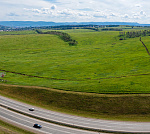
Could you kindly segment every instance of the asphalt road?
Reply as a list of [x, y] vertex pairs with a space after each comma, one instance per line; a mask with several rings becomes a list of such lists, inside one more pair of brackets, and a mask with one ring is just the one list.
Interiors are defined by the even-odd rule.
[[[25, 116], [21, 114], [19, 114], [15, 112], [14, 112], [2, 107], [0, 107], [0, 119], [9, 120], [10, 123], [16, 125], [22, 125], [24, 129], [26, 129], [30, 131], [32, 131], [36, 133], [47, 134], [45, 133], [50, 134], [98, 134], [98, 132], [93, 132], [77, 129], [66, 127], [58, 125], [57, 125], [50, 123], [42, 121], [29, 117]], [[41, 129], [37, 128], [35, 128], [32, 126], [36, 123], [37, 123], [41, 125], [42, 125], [42, 128]]]
[[[121, 132], [130, 133], [148, 133], [150, 134], [150, 122], [132, 122], [114, 121], [104, 120], [87, 118], [75, 116], [65, 114], [52, 111], [43, 109], [29, 105], [12, 100], [4, 97], [0, 96], [0, 105], [4, 105], [18, 110], [19, 111], [24, 112], [28, 114], [52, 121], [57, 122], [59, 122], [63, 124], [69, 124], [67, 125], [77, 126], [83, 128], [88, 128], [97, 130], [101, 131], [112, 132], [118, 132], [123, 133]], [[35, 109], [35, 111], [30, 111], [27, 109], [34, 107]]]

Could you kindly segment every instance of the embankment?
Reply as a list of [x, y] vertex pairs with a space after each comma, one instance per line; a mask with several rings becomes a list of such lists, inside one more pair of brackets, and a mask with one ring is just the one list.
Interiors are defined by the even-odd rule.
[[103, 114], [110, 115], [145, 115], [150, 114], [150, 96], [149, 94], [145, 95], [140, 95], [134, 94], [130, 95], [110, 95], [86, 93], [72, 92], [68, 91], [64, 91], [47, 88], [38, 87], [20, 86], [1, 84], [0, 85], [0, 94], [14, 98], [26, 102], [51, 109], [55, 109], [65, 111], [71, 111], [77, 113], [84, 113], [87, 115], [93, 115], [91, 114], [98, 115], [105, 115]]

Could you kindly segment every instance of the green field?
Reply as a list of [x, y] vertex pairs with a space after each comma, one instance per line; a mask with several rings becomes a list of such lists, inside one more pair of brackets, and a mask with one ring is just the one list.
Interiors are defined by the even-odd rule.
[[[68, 33], [74, 39], [79, 43], [75, 46], [69, 46], [67, 42], [65, 42], [55, 35], [43, 34], [37, 34], [33, 31], [27, 32], [28, 31], [21, 32], [17, 35], [0, 35], [0, 58], [1, 56], [0, 65], [0, 73], [5, 73], [4, 81], [0, 81], [2, 83], [18, 85], [27, 85], [47, 87], [57, 89], [75, 91], [82, 92], [105, 93], [119, 94], [130, 93], [150, 93], [150, 83], [149, 85], [150, 77], [150, 58], [141, 42], [140, 43], [139, 38], [132, 38], [120, 41], [118, 36], [120, 32], [114, 31], [107, 31], [95, 32], [97, 31], [78, 29], [80, 30], [68, 30], [62, 31]], [[147, 37], [142, 37], [142, 41], [146, 44], [150, 51], [150, 43], [149, 45], [150, 36], [145, 36]]]
[[[150, 56], [138, 38], [127, 38], [124, 40], [119, 40], [119, 31], [96, 31], [88, 29], [73, 29], [71, 30], [67, 30], [61, 31], [67, 33], [79, 43], [75, 46], [70, 46], [68, 42], [64, 42], [59, 36], [47, 34], [38, 34], [34, 31], [2, 32], [0, 36], [0, 74], [5, 73], [4, 78], [0, 77], [0, 94], [21, 101], [48, 109], [89, 117], [108, 119], [119, 120], [146, 121], [150, 121], [150, 95], [149, 97], [150, 89]], [[146, 36], [141, 38], [150, 52], [150, 36]], [[138, 28], [133, 28], [132, 30], [137, 30]], [[124, 29], [125, 30], [130, 30], [132, 29]]]
[[26, 30], [22, 31], [8, 31], [2, 32], [4, 31], [0, 32], [0, 35], [20, 35], [33, 34], [37, 34], [37, 32], [33, 30]]

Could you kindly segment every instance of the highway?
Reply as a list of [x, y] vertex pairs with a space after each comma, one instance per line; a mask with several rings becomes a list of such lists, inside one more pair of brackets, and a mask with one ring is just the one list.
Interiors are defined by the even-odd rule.
[[[17, 110], [20, 112], [31, 115], [37, 117], [41, 118], [39, 119], [44, 119], [51, 122], [63, 124], [70, 126], [76, 126], [76, 127], [88, 129], [100, 131], [109, 132], [116, 133], [114, 132], [123, 133], [137, 133], [135, 134], [142, 133], [150, 133], [150, 122], [132, 122], [114, 121], [104, 120], [88, 118], [81, 117], [70, 115], [69, 115], [48, 110], [47, 110], [33, 106], [10, 99], [0, 96], [0, 105], [2, 106], [6, 106], [13, 109]], [[27, 109], [34, 107], [35, 109], [35, 111], [30, 111]]]
[[[22, 125], [22, 128], [26, 129], [30, 131], [34, 132], [38, 134], [98, 134], [98, 132], [93, 132], [77, 129], [66, 127], [49, 123], [42, 121], [26, 116], [22, 115], [23, 114], [19, 114], [15, 112], [14, 112], [2, 107], [0, 107], [0, 119], [9, 120], [9, 123], [13, 124], [17, 126]], [[32, 126], [36, 123], [37, 123], [41, 125], [42, 125], [42, 128], [41, 129], [37, 128], [35, 128]]]

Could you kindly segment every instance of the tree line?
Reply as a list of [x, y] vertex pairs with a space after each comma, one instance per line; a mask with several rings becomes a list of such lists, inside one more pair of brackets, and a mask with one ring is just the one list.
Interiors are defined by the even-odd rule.
[[142, 30], [138, 31], [132, 31], [128, 32], [130, 31], [126, 32], [119, 32], [120, 41], [121, 40], [123, 40], [127, 38], [132, 38], [146, 36], [150, 36], [150, 30]]
[[118, 28], [102, 28], [101, 31], [122, 31], [122, 29]]
[[76, 40], [72, 39], [70, 35], [66, 33], [58, 31], [52, 31], [42, 32], [41, 30], [37, 30], [35, 31], [39, 34], [50, 34], [57, 35], [63, 40], [66, 42], [68, 42], [70, 46], [74, 46], [78, 44], [78, 42]]

